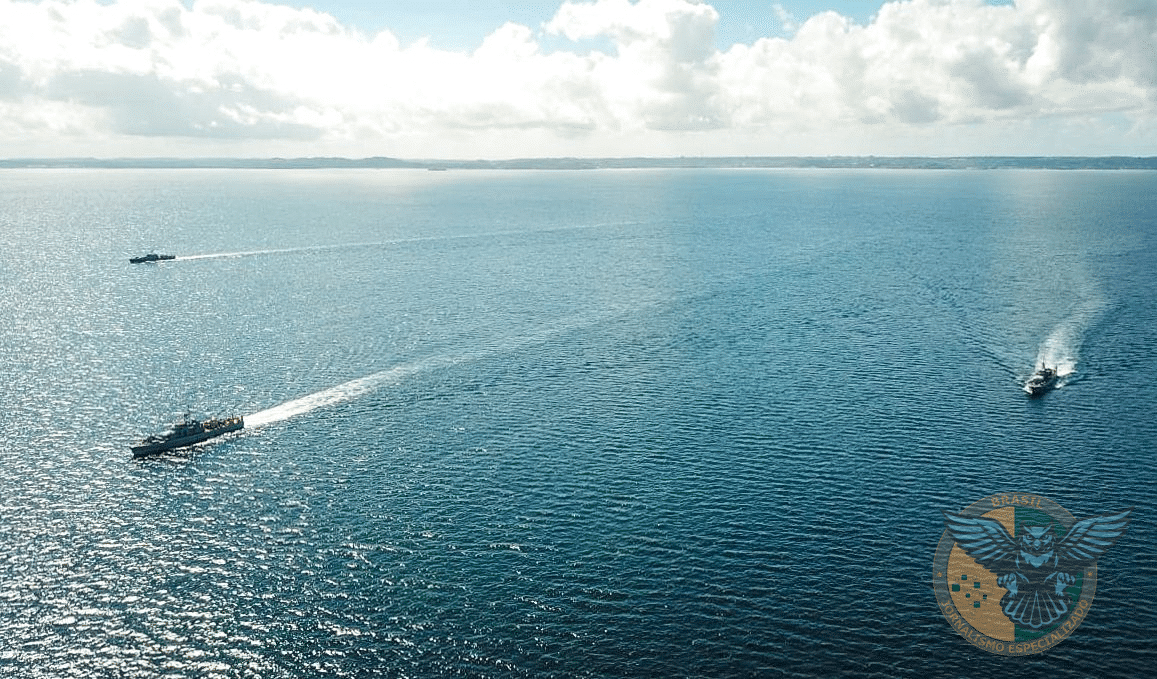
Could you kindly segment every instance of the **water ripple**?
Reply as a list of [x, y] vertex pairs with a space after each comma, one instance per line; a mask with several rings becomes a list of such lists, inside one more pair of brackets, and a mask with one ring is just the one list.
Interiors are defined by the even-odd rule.
[[[15, 173], [0, 178], [13, 226], [3, 264], [10, 283], [0, 353], [9, 371], [0, 387], [0, 555], [0, 675], [24, 677], [297, 676], [957, 676], [1007, 673], [1007, 660], [983, 654], [954, 633], [936, 607], [928, 578], [942, 515], [998, 489], [1034, 489], [1080, 514], [1135, 505], [1138, 519], [1102, 563], [1094, 611], [1056, 651], [1025, 660], [1020, 670], [1038, 676], [1144, 675], [1154, 658], [1145, 640], [1156, 625], [1152, 564], [1152, 386], [1135, 378], [1157, 368], [1151, 235], [1152, 181], [1131, 175], [834, 173], [665, 173], [557, 175], [477, 174], [432, 183], [395, 173], [301, 174]], [[248, 413], [248, 431], [177, 455], [134, 463], [126, 446], [190, 406]], [[1075, 373], [1043, 399], [1026, 399], [1017, 382], [1045, 344], [1074, 359]], [[209, 257], [162, 267], [131, 267], [122, 260], [145, 243], [171, 243], [176, 253], [278, 253], [283, 256]], [[1127, 210], [1142, 224], [1132, 240], [1101, 231], [1105, 210]]]

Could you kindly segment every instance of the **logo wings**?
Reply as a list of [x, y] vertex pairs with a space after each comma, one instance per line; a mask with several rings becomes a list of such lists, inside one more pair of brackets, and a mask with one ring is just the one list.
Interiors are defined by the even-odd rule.
[[1009, 591], [1001, 599], [1002, 610], [1012, 620], [1033, 629], [1038, 629], [1054, 622], [1068, 612], [1068, 602], [1062, 591], [1076, 580], [1076, 575], [1106, 552], [1125, 532], [1133, 510], [1128, 510], [1088, 517], [1076, 522], [1058, 542], [1052, 538], [1052, 526], [1028, 528], [1018, 539], [1012, 537], [998, 521], [981, 517], [968, 517], [944, 512], [947, 531], [961, 548], [980, 565], [997, 575], [997, 583]]

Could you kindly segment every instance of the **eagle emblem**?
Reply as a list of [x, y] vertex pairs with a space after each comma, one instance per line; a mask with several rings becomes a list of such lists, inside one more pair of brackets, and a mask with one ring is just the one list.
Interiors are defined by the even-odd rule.
[[1075, 521], [1059, 539], [1061, 525], [1056, 522], [1023, 526], [1015, 539], [999, 521], [989, 518], [944, 512], [946, 529], [955, 543], [979, 564], [997, 576], [996, 583], [1007, 590], [999, 602], [1002, 612], [1013, 622], [1031, 630], [1040, 630], [1062, 619], [1070, 610], [1069, 598], [1064, 592], [1083, 570], [1094, 564], [1124, 533], [1131, 517], [1132, 509], [1093, 516]]

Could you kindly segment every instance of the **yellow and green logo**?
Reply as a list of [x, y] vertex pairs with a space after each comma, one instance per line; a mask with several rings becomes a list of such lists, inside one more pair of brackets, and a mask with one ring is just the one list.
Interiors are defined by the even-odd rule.
[[1028, 655], [1044, 651], [1062, 641], [1078, 627], [1090, 609], [1096, 589], [1097, 561], [1126, 531], [1133, 509], [1076, 519], [1061, 506], [1041, 496], [1027, 493], [1002, 493], [986, 497], [956, 514], [945, 511], [945, 528], [934, 559], [934, 587], [938, 605], [952, 627], [967, 640], [985, 651], [1005, 655]]

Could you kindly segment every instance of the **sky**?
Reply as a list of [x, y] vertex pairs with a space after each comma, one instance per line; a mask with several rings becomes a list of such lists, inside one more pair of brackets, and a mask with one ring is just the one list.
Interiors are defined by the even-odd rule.
[[532, 0], [526, 1], [448, 0], [0, 0], [0, 158], [385, 156], [420, 159], [568, 157], [791, 155], [957, 156], [962, 155], [1157, 155], [1157, 0], [779, 0]]

